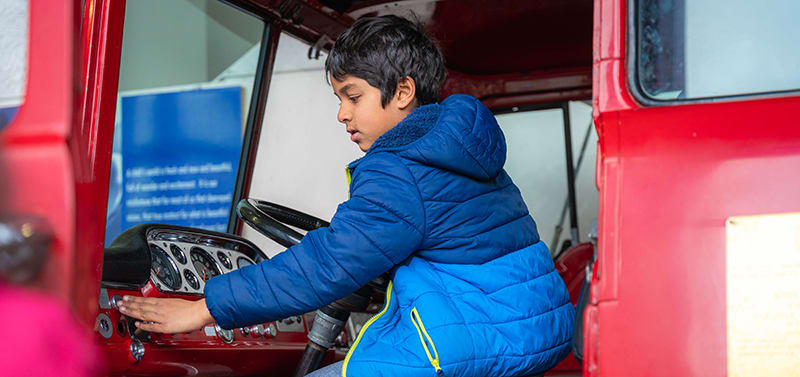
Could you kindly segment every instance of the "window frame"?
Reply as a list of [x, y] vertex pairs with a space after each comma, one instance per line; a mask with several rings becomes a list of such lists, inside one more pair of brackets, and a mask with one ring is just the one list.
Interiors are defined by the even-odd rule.
[[[231, 235], [240, 235], [242, 223], [236, 212], [237, 203], [249, 192], [250, 183], [253, 173], [253, 168], [266, 109], [266, 98], [268, 93], [274, 59], [277, 49], [278, 39], [275, 35], [280, 35], [281, 29], [279, 22], [261, 9], [244, 0], [210, 0], [232, 8], [239, 12], [258, 20], [262, 23], [259, 53], [252, 89], [249, 98], [243, 98], [243, 105], [248, 108], [242, 135], [242, 143], [234, 181], [231, 202], [224, 232]], [[117, 66], [121, 66], [122, 56], [122, 37], [118, 48]], [[126, 12], [128, 4], [124, 2], [121, 8], [123, 22], [128, 20]], [[104, 229], [108, 226], [108, 216], [106, 212], [103, 225]], [[122, 70], [116, 70], [114, 79], [118, 81]], [[115, 85], [114, 92], [115, 97], [119, 96], [118, 89]], [[120, 110], [116, 108], [117, 102], [115, 99], [114, 116]], [[122, 233], [128, 229], [121, 229]]]
[[548, 110], [560, 109], [562, 113], [562, 131], [564, 138], [564, 149], [566, 162], [568, 214], [569, 223], [565, 230], [567, 233], [567, 237], [562, 239], [559, 234], [558, 245], [550, 245], [552, 259], [555, 260], [567, 249], [562, 250], [560, 245], [564, 240], [568, 239], [572, 241], [572, 247], [581, 243], [578, 213], [578, 204], [576, 188], [576, 169], [574, 155], [574, 146], [572, 142], [572, 124], [569, 106], [570, 100], [565, 101], [551, 102], [546, 103], [497, 109], [492, 111], [495, 116], [499, 115]]
[[626, 50], [625, 54], [626, 66], [626, 86], [635, 101], [644, 107], [663, 106], [679, 106], [683, 105], [726, 102], [756, 99], [764, 99], [797, 96], [800, 92], [800, 88], [794, 89], [763, 92], [692, 98], [688, 99], [657, 99], [647, 94], [642, 85], [638, 74], [639, 50], [640, 42], [638, 24], [639, 5], [642, 0], [627, 0], [625, 44]]

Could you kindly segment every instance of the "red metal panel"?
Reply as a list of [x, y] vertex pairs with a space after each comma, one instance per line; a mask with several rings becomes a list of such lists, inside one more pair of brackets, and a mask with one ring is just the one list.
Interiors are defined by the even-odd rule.
[[29, 8], [28, 70], [25, 100], [15, 119], [0, 135], [0, 152], [7, 167], [3, 178], [8, 183], [10, 200], [6, 209], [12, 213], [39, 215], [46, 219], [53, 230], [55, 238], [40, 284], [43, 289], [68, 300], [71, 286], [63, 283], [70, 281], [74, 274], [73, 265], [76, 258], [74, 246], [74, 193], [72, 165], [67, 144], [73, 118], [73, 100], [75, 96], [75, 69], [73, 49], [76, 29], [74, 14], [78, 5], [73, 2], [53, 2], [30, 1]]
[[[99, 310], [109, 317], [112, 330], [111, 336], [107, 339], [96, 333], [95, 338], [103, 351], [107, 366], [107, 373], [112, 376], [123, 375], [173, 376], [196, 375], [255, 375], [288, 376], [292, 374], [305, 348], [308, 327], [302, 332], [289, 332], [277, 331], [276, 336], [266, 335], [257, 336], [251, 333], [246, 335], [239, 329], [234, 330], [234, 342], [227, 344], [214, 334], [206, 334], [205, 329], [179, 334], [150, 334], [150, 340], [144, 342], [145, 353], [141, 361], [133, 359], [129, 350], [131, 339], [127, 323], [115, 308]], [[163, 294], [153, 287], [151, 281], [141, 290], [147, 297], [169, 297], [195, 300], [201, 297], [187, 295]], [[343, 359], [344, 354], [329, 350], [322, 364], [326, 364]], [[108, 296], [140, 295], [139, 291], [108, 289]], [[306, 323], [310, 319], [306, 316]]]
[[589, 314], [586, 319], [587, 375], [608, 376], [631, 375], [668, 376], [723, 376], [727, 374], [725, 250], [725, 219], [730, 216], [800, 211], [797, 169], [800, 164], [800, 130], [795, 119], [800, 115], [800, 98], [742, 99], [726, 102], [644, 108], [634, 104], [629, 93], [624, 60], [624, 3], [619, 0], [598, 0], [596, 4], [599, 33], [595, 37], [595, 48], [601, 59], [595, 59], [595, 120], [599, 135], [598, 184], [600, 190], [599, 259]]
[[76, 315], [89, 325], [93, 324], [97, 309], [97, 294], [101, 269], [113, 134], [125, 5], [125, 1], [97, 0], [86, 0], [81, 37], [82, 64], [81, 69], [82, 92], [74, 108], [78, 119], [69, 142], [72, 153], [75, 176], [76, 228], [82, 230], [76, 234], [76, 244], [75, 277], [72, 281]]

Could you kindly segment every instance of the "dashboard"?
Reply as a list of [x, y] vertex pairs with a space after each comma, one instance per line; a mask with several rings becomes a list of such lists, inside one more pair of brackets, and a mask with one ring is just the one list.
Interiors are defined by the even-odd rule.
[[205, 237], [193, 237], [189, 235], [172, 232], [157, 232], [154, 239], [148, 240], [151, 258], [151, 278], [160, 292], [202, 294], [206, 281], [215, 276], [258, 263], [253, 259], [263, 260], [263, 258], [253, 257], [253, 253], [248, 253], [235, 249], [228, 248], [211, 238]]
[[[99, 308], [95, 328], [98, 340], [107, 361], [107, 375], [116, 376], [241, 375], [292, 375], [308, 341], [307, 333], [315, 318], [313, 312], [235, 329], [224, 329], [214, 323], [199, 330], [181, 334], [160, 334], [143, 332], [136, 328], [135, 320], [121, 314], [117, 309], [118, 302], [126, 295], [194, 300], [202, 299], [206, 281], [215, 276], [251, 266], [267, 260], [267, 256], [248, 240], [234, 235], [178, 226], [155, 224], [142, 224], [131, 228], [120, 234], [104, 252], [101, 284], [98, 299]], [[331, 349], [325, 356], [326, 363], [344, 358], [342, 353]]]
[[156, 224], [143, 224], [131, 228], [119, 235], [109, 247], [104, 250], [102, 285], [113, 288], [124, 288], [139, 289], [150, 283], [160, 292], [170, 294], [193, 295], [202, 295], [206, 281], [216, 276], [259, 263], [268, 259], [255, 245], [243, 238], [227, 234], [177, 226]]

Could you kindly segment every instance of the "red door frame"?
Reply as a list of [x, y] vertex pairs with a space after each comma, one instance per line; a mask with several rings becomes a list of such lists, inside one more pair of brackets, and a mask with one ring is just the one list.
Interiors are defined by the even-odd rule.
[[772, 98], [754, 97], [713, 102], [649, 107], [639, 105], [629, 90], [627, 50], [626, 0], [596, 0], [594, 26], [593, 113], [599, 138], [596, 179], [599, 190], [599, 232], [598, 261], [593, 278], [591, 301], [584, 323], [585, 350], [584, 376], [648, 375], [653, 376], [725, 376], [727, 372], [726, 277], [726, 219], [732, 216], [800, 212], [800, 199], [797, 195], [800, 178], [796, 173], [800, 162], [800, 129], [795, 122], [800, 116], [800, 97], [793, 95]]
[[80, 37], [81, 67], [81, 93], [75, 104], [76, 124], [70, 143], [74, 163], [76, 212], [76, 229], [81, 229], [76, 234], [76, 254], [81, 257], [75, 262], [74, 293], [76, 315], [91, 324], [98, 311], [97, 300], [101, 271], [113, 136], [125, 7], [125, 0], [86, 0], [83, 11], [83, 22]]
[[80, 263], [81, 258], [75, 247], [75, 194], [73, 168], [69, 142], [74, 122], [73, 102], [76, 97], [76, 65], [74, 51], [77, 27], [75, 15], [80, 2], [52, 2], [30, 1], [29, 6], [28, 56], [25, 100], [13, 121], [0, 134], [0, 151], [5, 168], [3, 180], [8, 183], [8, 207], [4, 210], [19, 215], [34, 215], [45, 219], [54, 234], [53, 243], [38, 287], [72, 303], [74, 292], [71, 284], [75, 275], [75, 265]]

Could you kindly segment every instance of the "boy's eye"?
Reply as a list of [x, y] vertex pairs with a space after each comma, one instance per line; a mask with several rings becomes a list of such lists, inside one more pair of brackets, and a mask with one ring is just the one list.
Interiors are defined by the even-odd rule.
[[356, 103], [359, 97], [360, 96], [355, 96], [353, 97], [349, 97], [349, 100], [354, 103]]

